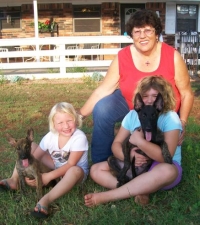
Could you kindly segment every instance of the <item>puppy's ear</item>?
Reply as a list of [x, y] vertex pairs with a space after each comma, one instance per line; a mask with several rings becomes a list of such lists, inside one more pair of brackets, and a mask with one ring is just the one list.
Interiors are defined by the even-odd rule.
[[154, 103], [155, 108], [160, 112], [161, 112], [164, 106], [163, 98], [161, 94], [159, 93], [156, 98], [155, 102]]
[[141, 109], [144, 105], [144, 103], [140, 94], [138, 92], [135, 96], [134, 101], [134, 108], [137, 112], [141, 110]]
[[27, 133], [27, 137], [26, 138], [30, 141], [32, 142], [34, 138], [34, 131], [31, 127], [30, 129], [28, 129]]
[[14, 138], [9, 134], [8, 133], [5, 135], [7, 140], [11, 146], [16, 147], [17, 142], [15, 138]]

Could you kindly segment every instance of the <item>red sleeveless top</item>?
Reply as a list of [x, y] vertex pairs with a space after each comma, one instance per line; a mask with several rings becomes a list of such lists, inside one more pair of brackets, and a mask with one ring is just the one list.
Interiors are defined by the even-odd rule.
[[176, 101], [176, 109], [174, 110], [178, 111], [180, 107], [180, 94], [175, 84], [174, 75], [175, 77], [174, 58], [174, 53], [175, 49], [165, 43], [162, 43], [161, 52], [160, 63], [158, 67], [155, 71], [151, 72], [142, 72], [138, 70], [135, 66], [131, 56], [130, 45], [124, 48], [118, 52], [119, 71], [120, 77], [119, 83], [121, 92], [125, 99], [130, 109], [133, 109], [133, 105], [132, 101], [135, 88], [136, 88], [137, 82], [146, 76], [157, 75], [161, 75], [167, 80], [170, 82], [174, 90]]

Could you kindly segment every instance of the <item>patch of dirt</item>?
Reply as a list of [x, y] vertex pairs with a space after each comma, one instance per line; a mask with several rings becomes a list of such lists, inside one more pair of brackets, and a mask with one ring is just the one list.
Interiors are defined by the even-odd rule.
[[199, 124], [200, 124], [200, 99], [197, 99], [195, 98], [192, 110], [190, 114], [190, 118], [191, 117], [195, 118], [195, 122]]
[[75, 78], [68, 78], [62, 79], [64, 78], [56, 79], [47, 79], [43, 78], [45, 79], [31, 80], [28, 82], [35, 83], [45, 83], [49, 82], [47, 83], [58, 84], [73, 83], [82, 83], [84, 82], [83, 79], [79, 78], [81, 79]]
[[5, 147], [1, 146], [0, 147], [0, 152], [3, 152], [7, 149]]
[[[195, 118], [195, 122], [199, 124], [200, 124], [200, 90], [198, 89], [194, 91], [194, 101], [192, 110], [190, 114], [190, 118], [191, 117]], [[195, 77], [195, 79], [191, 79], [191, 85], [193, 85], [194, 83], [192, 82], [195, 82], [195, 85], [198, 84], [200, 87], [200, 79], [199, 77]]]
[[[199, 125], [200, 123], [200, 97], [199, 99], [200, 94], [200, 90], [199, 89], [193, 92], [195, 97], [193, 106], [192, 110], [190, 114], [191, 117], [195, 118], [195, 120]], [[82, 83], [84, 82], [83, 79], [71, 78], [68, 78], [64, 79], [43, 79], [41, 80], [27, 81], [33, 83], [33, 82], [38, 83], [54, 83], [52, 84], [61, 83], [59, 84], [66, 83]], [[190, 79], [192, 85], [194, 81], [195, 83], [200, 85], [200, 77], [194, 76], [196, 77], [194, 77]]]
[[[29, 80], [23, 81], [24, 86], [25, 84], [27, 85], [35, 83], [44, 84], [48, 83], [51, 84], [64, 84], [71, 83], [69, 84], [76, 83], [84, 83], [84, 80], [81, 78], [64, 78], [66, 79], [61, 78], [59, 79], [43, 79]], [[200, 123], [200, 89], [198, 89], [194, 91], [194, 95], [195, 97], [193, 106], [192, 110], [190, 114], [191, 117], [195, 118], [195, 120], [199, 125]], [[190, 82], [191, 80], [191, 84], [199, 85], [200, 87], [200, 77], [194, 76], [196, 77], [191, 77]], [[14, 83], [9, 83], [9, 85], [17, 85]], [[35, 117], [39, 116], [41, 115], [35, 115]], [[86, 100], [85, 98], [84, 100]]]
[[[52, 79], [42, 78], [44, 79], [39, 79], [31, 80], [27, 79], [23, 80], [23, 84], [34, 84], [32, 83], [39, 84], [47, 84], [45, 83], [54, 84], [62, 84], [71, 83], [69, 84], [74, 83], [82, 83], [85, 81], [81, 78], [66, 78]], [[7, 85], [16, 85], [16, 82], [9, 82], [8, 80]]]

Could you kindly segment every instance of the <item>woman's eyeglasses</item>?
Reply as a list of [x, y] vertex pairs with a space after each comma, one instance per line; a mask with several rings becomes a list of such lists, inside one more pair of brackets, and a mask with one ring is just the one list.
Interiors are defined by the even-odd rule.
[[147, 36], [151, 36], [153, 33], [154, 31], [155, 33], [155, 29], [146, 29], [140, 30], [142, 29], [138, 30], [134, 30], [132, 33], [133, 36], [136, 37], [140, 37], [142, 32], [144, 34]]

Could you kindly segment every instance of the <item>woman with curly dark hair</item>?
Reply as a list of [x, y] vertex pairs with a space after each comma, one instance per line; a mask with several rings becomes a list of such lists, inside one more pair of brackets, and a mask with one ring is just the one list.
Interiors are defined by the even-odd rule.
[[184, 128], [187, 122], [189, 114], [192, 108], [193, 102], [193, 93], [191, 89], [187, 67], [179, 52], [172, 47], [163, 42], [159, 42], [159, 36], [161, 35], [162, 29], [161, 21], [155, 12], [144, 9], [146, 10], [137, 11], [132, 15], [127, 23], [127, 34], [133, 39], [133, 43], [119, 51], [118, 54], [112, 62], [108, 70], [104, 80], [96, 90], [92, 94], [81, 109], [79, 113], [84, 117], [93, 113], [94, 126], [93, 130], [91, 148], [91, 154], [93, 163], [104, 161], [112, 154], [111, 150], [111, 146], [114, 139], [114, 127], [116, 122], [121, 122], [125, 115], [133, 108], [132, 97], [138, 81], [142, 78], [147, 76], [151, 76], [155, 74], [160, 74], [171, 83], [175, 94], [176, 102], [175, 110], [179, 113], [183, 129], [182, 134], [179, 139], [179, 144], [182, 143], [184, 136]]
[[158, 37], [161, 35], [162, 31], [162, 25], [160, 19], [157, 15], [157, 14], [152, 12], [152, 11], [147, 10], [144, 10], [140, 11], [136, 11], [130, 18], [126, 25], [126, 31], [129, 36], [132, 37], [132, 31], [134, 27], [144, 27], [147, 25], [155, 29], [155, 34], [159, 36]]

